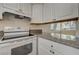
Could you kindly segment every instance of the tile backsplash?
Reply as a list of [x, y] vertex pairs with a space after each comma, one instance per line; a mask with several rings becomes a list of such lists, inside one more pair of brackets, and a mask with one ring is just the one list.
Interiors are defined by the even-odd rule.
[[31, 22], [26, 19], [17, 19], [13, 16], [15, 15], [7, 14], [6, 14], [3, 16], [3, 20], [1, 21], [0, 22], [0, 30], [4, 30], [4, 28], [12, 27], [15, 28], [13, 27], [17, 28], [21, 28], [27, 30], [29, 30], [30, 23]]

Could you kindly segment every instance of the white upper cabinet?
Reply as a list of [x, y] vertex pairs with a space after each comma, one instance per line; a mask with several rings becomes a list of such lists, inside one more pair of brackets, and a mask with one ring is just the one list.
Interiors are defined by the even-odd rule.
[[25, 15], [26, 16], [27, 16], [31, 17], [31, 13], [32, 9], [31, 11], [32, 7], [31, 3], [20, 3], [19, 6], [19, 11]]
[[19, 3], [4, 3], [4, 8], [12, 9], [13, 10], [18, 11], [19, 7]]
[[4, 2], [3, 7], [4, 12], [2, 13], [6, 12], [10, 12], [16, 14], [20, 14], [21, 16], [21, 13], [19, 13], [19, 4], [17, 3], [5, 3]]
[[58, 3], [54, 4], [54, 9], [55, 15], [54, 15], [56, 19], [62, 19], [67, 18], [78, 17], [78, 4], [76, 3], [63, 3], [59, 4], [61, 3]]
[[55, 15], [54, 17], [55, 13], [54, 8], [54, 4], [52, 3], [45, 3], [43, 6], [43, 21], [48, 21], [56, 18], [55, 17]]
[[45, 5], [44, 3], [43, 10], [43, 17], [44, 21], [55, 19], [62, 19], [67, 18], [78, 17], [78, 4], [76, 3], [46, 3]]
[[0, 13], [1, 14], [0, 19], [2, 15], [2, 13], [7, 12], [9, 12], [20, 15], [31, 17], [31, 4], [29, 3], [25, 4], [27, 3], [5, 3], [1, 5], [0, 3], [1, 8], [0, 6], [1, 11], [0, 9], [1, 12]]
[[34, 4], [28, 3], [3, 3], [1, 4], [0, 2], [0, 17], [2, 20], [2, 13], [5, 12], [10, 12], [21, 15], [32, 17], [32, 22], [39, 22], [48, 21], [54, 19], [61, 19], [65, 18], [78, 17], [79, 9], [78, 11], [79, 6], [78, 3], [43, 3], [45, 4], [41, 3]]
[[4, 4], [0, 3], [0, 19], [2, 19], [2, 15], [3, 9], [3, 7], [2, 9], [3, 5]]
[[42, 20], [43, 14], [42, 16], [43, 13], [42, 4], [33, 4], [32, 7], [32, 22], [35, 22], [33, 23], [37, 22], [41, 22]]

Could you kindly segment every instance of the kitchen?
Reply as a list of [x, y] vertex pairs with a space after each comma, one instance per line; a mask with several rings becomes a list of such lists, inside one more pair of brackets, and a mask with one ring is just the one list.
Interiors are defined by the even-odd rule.
[[77, 3], [0, 3], [0, 55], [79, 55], [79, 4]]

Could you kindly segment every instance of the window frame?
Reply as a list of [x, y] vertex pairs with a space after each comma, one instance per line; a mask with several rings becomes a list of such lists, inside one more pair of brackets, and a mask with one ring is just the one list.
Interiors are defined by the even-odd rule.
[[[73, 39], [73, 40], [76, 40], [76, 34], [78, 29], [77, 30], [78, 20], [75, 20], [75, 21], [65, 21], [65, 22], [57, 22], [60, 23], [60, 31], [58, 31], [57, 30], [54, 32], [54, 30], [51, 29], [51, 31], [53, 31], [54, 32], [54, 34], [56, 33], [60, 34], [60, 38], [57, 39], [64, 39], [62, 38], [62, 34], [64, 34], [64, 35], [70, 35], [72, 37], [72, 36], [75, 36], [75, 39]], [[72, 30], [71, 28], [69, 30], [62, 30], [62, 23], [65, 23], [65, 22], [70, 22], [70, 28], [72, 25], [71, 25], [71, 22], [75, 22], [75, 27], [74, 27], [75, 29]], [[72, 38], [70, 40], [72, 40]], [[67, 40], [66, 38], [65, 40]], [[55, 24], [55, 23], [52, 23]], [[54, 35], [54, 36], [56, 36]], [[56, 37], [55, 37], [56, 38]]]

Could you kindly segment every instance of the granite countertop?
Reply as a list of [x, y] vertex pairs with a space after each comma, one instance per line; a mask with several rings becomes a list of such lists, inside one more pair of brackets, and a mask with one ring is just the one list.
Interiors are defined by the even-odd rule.
[[50, 40], [54, 42], [55, 42], [66, 45], [72, 47], [79, 49], [79, 41], [76, 40], [76, 41], [71, 40], [59, 39], [52, 37], [51, 34], [47, 33], [45, 33], [37, 36], [44, 38], [48, 40]]

